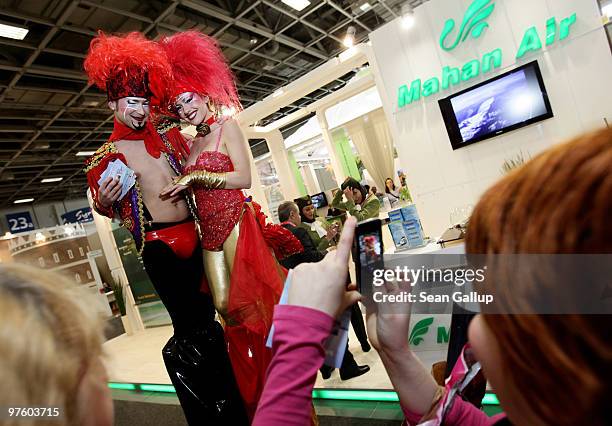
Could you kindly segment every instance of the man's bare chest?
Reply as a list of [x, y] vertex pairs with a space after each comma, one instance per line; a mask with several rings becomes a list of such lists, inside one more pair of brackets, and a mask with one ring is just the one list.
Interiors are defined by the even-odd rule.
[[153, 176], [160, 175], [170, 177], [175, 176], [164, 153], [157, 158], [150, 155], [147, 151], [144, 145], [144, 141], [119, 141], [114, 144], [118, 151], [125, 156], [127, 162], [127, 166], [135, 172], [139, 178], [147, 178], [147, 176]]

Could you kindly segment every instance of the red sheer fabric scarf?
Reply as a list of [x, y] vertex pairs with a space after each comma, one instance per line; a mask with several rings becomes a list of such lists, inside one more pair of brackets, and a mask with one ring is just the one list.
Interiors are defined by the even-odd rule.
[[265, 383], [265, 375], [272, 356], [271, 349], [266, 347], [266, 342], [271, 325], [274, 306], [280, 298], [287, 271], [277, 263], [250, 208], [245, 206], [240, 225], [240, 231], [231, 278], [228, 313], [230, 318], [235, 318], [239, 325], [227, 326], [225, 330], [229, 354], [241, 394], [251, 420], [253, 417]]

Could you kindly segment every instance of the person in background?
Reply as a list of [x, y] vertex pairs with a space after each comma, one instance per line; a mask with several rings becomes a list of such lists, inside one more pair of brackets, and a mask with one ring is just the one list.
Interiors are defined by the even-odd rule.
[[278, 216], [282, 226], [287, 229], [299, 240], [303, 247], [303, 251], [286, 257], [280, 261], [280, 264], [287, 269], [292, 269], [301, 263], [312, 262], [319, 262], [324, 258], [325, 254], [319, 250], [306, 229], [301, 226], [301, 217], [299, 213], [297, 205], [291, 201], [285, 201], [278, 206]]
[[[358, 181], [351, 177], [348, 177], [341, 186], [341, 190], [336, 193], [331, 204], [331, 207], [346, 211], [360, 221], [378, 217], [381, 205], [379, 199], [374, 195], [369, 195], [365, 189]], [[343, 202], [342, 199], [343, 195], [347, 201]]]
[[[293, 269], [302, 264], [307, 263], [317, 263], [322, 261], [326, 255], [316, 249], [316, 246], [304, 228], [300, 227], [301, 219], [296, 203], [287, 200], [278, 206], [278, 215], [282, 225], [291, 231], [300, 241], [305, 250], [301, 253], [295, 254], [281, 261], [281, 264], [288, 269]], [[342, 380], [347, 380], [367, 373], [370, 369], [368, 365], [359, 366], [354, 359], [353, 355], [349, 350], [348, 341], [340, 371], [340, 376]], [[327, 366], [321, 366], [321, 372], [324, 379], [329, 378], [334, 368]], [[345, 265], [346, 271], [343, 276], [348, 277], [348, 260]], [[365, 336], [365, 341], [368, 351], [370, 346]], [[362, 323], [363, 323], [363, 318], [358, 308]], [[363, 329], [363, 333], [365, 333], [365, 325], [362, 325]], [[352, 319], [354, 311], [351, 311], [351, 319]], [[352, 306], [358, 306], [356, 303]]]
[[[344, 210], [341, 210], [334, 207], [330, 205], [328, 208], [327, 215], [329, 217], [336, 217], [341, 216], [346, 214]], [[331, 190], [332, 196], [332, 198], [336, 196], [337, 193], [342, 191], [338, 188]]]
[[[575, 313], [554, 315], [493, 313], [483, 304], [483, 313], [476, 316], [469, 326], [469, 342], [474, 359], [479, 362], [506, 415], [500, 414], [490, 417], [462, 398], [456, 398], [442, 411], [439, 406], [449, 392], [438, 385], [411, 349], [407, 338], [410, 320], [409, 311], [384, 314], [368, 307], [368, 325], [371, 336], [397, 393], [408, 424], [488, 426], [493, 425], [610, 425], [612, 418], [607, 402], [611, 391], [612, 340], [609, 310], [603, 315], [578, 314], [585, 291], [589, 300], [600, 300], [602, 290], [587, 280], [572, 288], [573, 293], [558, 299]], [[482, 196], [471, 217], [466, 242], [467, 254], [502, 254], [507, 253], [612, 254], [612, 226], [608, 217], [612, 207], [612, 130], [606, 129], [549, 149], [502, 179]], [[253, 424], [278, 425], [306, 423], [316, 369], [322, 364], [325, 355], [322, 346], [342, 310], [361, 298], [353, 286], [346, 289], [343, 265], [348, 258], [355, 228], [354, 218], [346, 221], [337, 251], [317, 265], [304, 265], [294, 271], [287, 305], [275, 307], [273, 356], [265, 389]], [[519, 280], [502, 273], [485, 279], [480, 290], [500, 297], [509, 305], [520, 305], [529, 312], [537, 312], [537, 303], [559, 292], [559, 279], [552, 274], [535, 274], [531, 279]], [[381, 288], [387, 295], [397, 295], [411, 284], [391, 282]]]
[[400, 195], [399, 190], [397, 190], [394, 182], [392, 178], [387, 178], [385, 181], [385, 193], [386, 193], [389, 200], [392, 204], [400, 200]]
[[[325, 232], [324, 229], [320, 230], [314, 230], [313, 223], [316, 227], [317, 222], [315, 219], [315, 210], [310, 199], [303, 198], [296, 200], [296, 204], [300, 213], [301, 222], [298, 226], [302, 227], [307, 231], [315, 246], [324, 256], [328, 247], [333, 244], [334, 239], [338, 232], [339, 227], [339, 223], [335, 222], [333, 225], [329, 226], [324, 237], [320, 236], [321, 231]], [[359, 341], [363, 351], [367, 352], [371, 350], [371, 346], [367, 338], [367, 334], [362, 312], [358, 304], [351, 306], [351, 324]]]
[[378, 195], [378, 191], [376, 186], [372, 186], [369, 191], [368, 194], [376, 195], [376, 196]]
[[[342, 191], [337, 192], [332, 202], [332, 206], [346, 211], [360, 221], [374, 218], [378, 218], [381, 205], [380, 201], [376, 195], [367, 193], [362, 185], [354, 178], [348, 177], [341, 186]], [[367, 337], [367, 333], [361, 310], [358, 303], [352, 309], [351, 322], [364, 352], [368, 352], [371, 348]], [[342, 202], [342, 195], [346, 196], [347, 202]]]
[[338, 233], [339, 227], [339, 223], [337, 222], [331, 224], [323, 219], [316, 216], [316, 210], [310, 197], [308, 196], [294, 200], [298, 208], [301, 220], [300, 227], [304, 228], [314, 243], [317, 249], [324, 254], [330, 246], [335, 245], [335, 238]]
[[[0, 420], [0, 425], [21, 425], [50, 424], [61, 426], [77, 425], [92, 426], [111, 426], [113, 422], [113, 405], [110, 391], [107, 385], [108, 379], [102, 360], [103, 325], [90, 307], [95, 303], [82, 290], [66, 281], [62, 276], [23, 265], [13, 264], [0, 266], [0, 319], [2, 326], [0, 337], [0, 405], [4, 411]], [[10, 407], [48, 407], [53, 418], [56, 407], [59, 416], [50, 420], [43, 420], [32, 417], [10, 417]]]

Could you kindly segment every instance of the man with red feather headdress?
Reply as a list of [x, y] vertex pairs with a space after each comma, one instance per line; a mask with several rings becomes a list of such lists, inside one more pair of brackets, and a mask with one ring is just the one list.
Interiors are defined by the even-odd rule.
[[[100, 33], [91, 43], [84, 65], [90, 80], [107, 93], [109, 107], [114, 113], [114, 129], [109, 139], [86, 163], [86, 171], [95, 211], [111, 218], [118, 217], [132, 234], [148, 275], [172, 319], [174, 335], [163, 348], [163, 358], [189, 424], [247, 424], [246, 416], [227, 353], [222, 327], [214, 319], [215, 312], [210, 293], [201, 291], [204, 274], [199, 239], [188, 199], [182, 195], [162, 199], [159, 194], [178, 175], [182, 174], [183, 162], [189, 152], [177, 124], [159, 120], [154, 123], [150, 120], [150, 109], [163, 104], [168, 81], [172, 81], [172, 70], [162, 49], [139, 33], [131, 33], [124, 36], [110, 36]], [[117, 160], [123, 163], [120, 176], [111, 175]], [[124, 175], [133, 173], [134, 179], [126, 180]]]

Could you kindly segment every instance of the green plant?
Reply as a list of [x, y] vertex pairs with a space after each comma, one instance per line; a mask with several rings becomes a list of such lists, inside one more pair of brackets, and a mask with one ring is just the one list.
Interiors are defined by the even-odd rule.
[[399, 191], [400, 199], [400, 200], [405, 201], [411, 202], [413, 201], [411, 195], [407, 186], [402, 186]]
[[125, 301], [123, 287], [120, 282], [114, 281], [112, 287], [114, 296], [119, 310], [122, 317], [126, 315], [126, 313]]
[[505, 160], [502, 166], [502, 173], [505, 174], [509, 173], [513, 170], [520, 167], [527, 162], [530, 158], [526, 158], [522, 151], [513, 158]]

